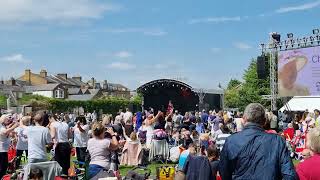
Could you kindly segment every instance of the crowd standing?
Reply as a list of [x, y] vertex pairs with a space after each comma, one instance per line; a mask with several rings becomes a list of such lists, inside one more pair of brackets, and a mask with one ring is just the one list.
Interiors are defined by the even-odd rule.
[[[174, 108], [171, 102], [166, 110], [156, 112], [151, 108], [142, 112], [132, 113], [128, 108], [123, 111], [119, 110], [115, 117], [111, 115], [99, 115], [95, 112], [78, 115], [71, 113], [49, 113], [45, 111], [41, 111], [23, 116], [19, 114], [8, 113], [1, 116], [0, 121], [0, 180], [7, 172], [9, 162], [8, 153], [12, 149], [16, 150], [15, 168], [19, 168], [23, 157], [27, 157], [27, 163], [38, 163], [54, 160], [61, 166], [63, 175], [69, 175], [71, 155], [74, 149], [77, 161], [82, 162], [89, 161], [89, 178], [106, 177], [114, 175], [119, 177], [119, 165], [140, 165], [151, 159], [155, 145], [161, 151], [163, 160], [169, 160], [177, 163], [176, 172], [176, 179], [271, 179], [320, 179], [320, 113], [317, 109], [313, 112], [306, 111], [302, 112], [292, 112], [286, 111], [277, 113], [266, 110], [262, 105], [255, 103], [248, 105], [244, 112], [220, 111], [197, 111], [181, 113]], [[164, 148], [171, 148], [169, 155], [165, 152]], [[293, 164], [293, 160], [301, 162], [295, 167]], [[52, 156], [48, 156], [49, 150]]]

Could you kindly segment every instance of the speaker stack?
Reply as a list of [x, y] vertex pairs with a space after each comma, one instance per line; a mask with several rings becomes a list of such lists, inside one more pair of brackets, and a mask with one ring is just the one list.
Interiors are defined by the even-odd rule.
[[266, 79], [268, 76], [268, 66], [267, 66], [268, 64], [267, 57], [264, 55], [260, 56], [258, 56], [257, 61], [257, 71], [258, 79]]

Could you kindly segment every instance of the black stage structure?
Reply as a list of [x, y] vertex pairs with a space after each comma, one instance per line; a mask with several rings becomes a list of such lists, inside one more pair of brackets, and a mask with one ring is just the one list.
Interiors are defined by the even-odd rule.
[[[171, 100], [173, 105], [175, 109], [183, 113], [189, 111], [199, 110], [199, 97], [197, 90], [187, 84], [183, 82], [171, 79], [159, 79], [147, 83], [141, 86], [137, 90], [143, 97], [143, 105], [144, 109], [154, 108], [155, 112], [159, 110], [164, 111], [166, 110], [169, 102]], [[200, 107], [204, 107], [208, 110], [213, 110], [213, 109], [217, 110], [222, 109], [222, 105], [223, 93], [219, 93], [205, 92], [204, 105]]]

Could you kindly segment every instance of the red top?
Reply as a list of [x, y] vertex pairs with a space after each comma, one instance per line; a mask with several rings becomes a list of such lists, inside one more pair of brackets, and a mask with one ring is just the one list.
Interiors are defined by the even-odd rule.
[[315, 155], [301, 163], [297, 166], [296, 170], [299, 176], [300, 180], [320, 180], [320, 154], [317, 154]]
[[294, 136], [295, 131], [294, 128], [286, 128], [288, 129], [284, 130], [284, 134], [286, 137], [287, 139], [289, 136], [290, 139], [288, 140], [292, 140]]

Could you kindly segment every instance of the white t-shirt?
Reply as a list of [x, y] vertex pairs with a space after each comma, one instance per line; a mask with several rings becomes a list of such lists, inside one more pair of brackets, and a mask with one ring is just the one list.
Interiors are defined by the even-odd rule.
[[9, 137], [5, 134], [4, 133], [5, 129], [6, 131], [6, 127], [1, 124], [0, 125], [0, 152], [8, 152], [10, 145], [11, 142]]
[[53, 123], [53, 127], [55, 127], [56, 131], [56, 139], [58, 143], [68, 142], [69, 141], [68, 138], [69, 128], [68, 124], [64, 122], [59, 122], [57, 121]]
[[47, 143], [48, 145], [51, 141], [51, 137], [48, 128], [40, 126], [31, 126], [26, 128], [26, 133], [28, 137], [28, 158], [31, 159], [47, 159], [46, 146]]
[[87, 147], [87, 145], [89, 137], [88, 133], [89, 129], [89, 126], [87, 125], [81, 125], [81, 128], [86, 131], [82, 132], [81, 132], [77, 126], [77, 124], [74, 128], [74, 147]]
[[19, 127], [14, 130], [16, 132], [17, 136], [18, 140], [17, 138], [17, 142], [16, 149], [19, 150], [28, 150], [28, 140], [25, 128]]
[[91, 158], [90, 164], [93, 164], [101, 166], [105, 168], [109, 168], [110, 163], [109, 156], [110, 152], [109, 151], [110, 143], [111, 143], [109, 139], [102, 139], [91, 138], [88, 142], [88, 146], [87, 148], [90, 154]]

